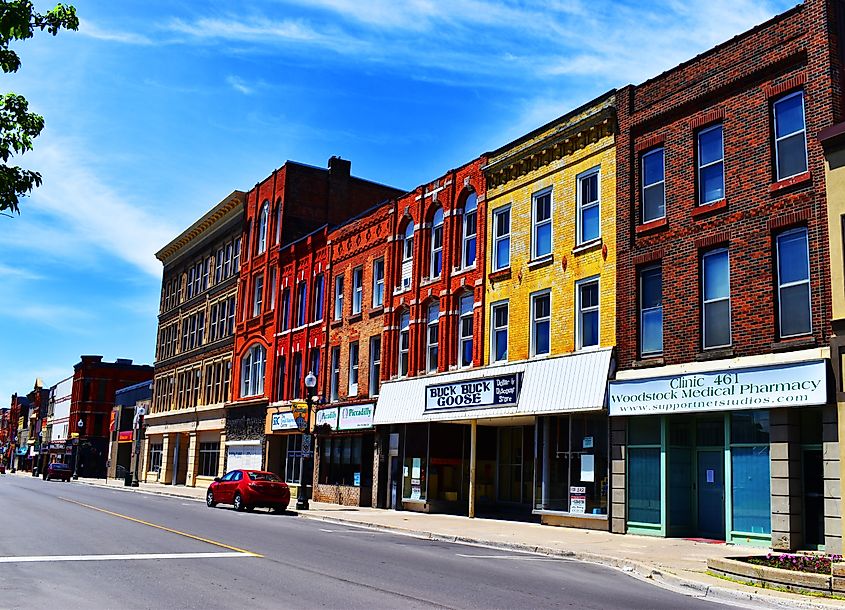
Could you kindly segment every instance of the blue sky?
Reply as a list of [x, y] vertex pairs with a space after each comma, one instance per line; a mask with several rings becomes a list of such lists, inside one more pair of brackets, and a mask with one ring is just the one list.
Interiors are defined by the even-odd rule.
[[[5, 320], [0, 336], [0, 405], [7, 405], [11, 393], [30, 391], [37, 376], [50, 386], [70, 374], [81, 353], [153, 363], [161, 268], [154, 253], [235, 188], [246, 190], [289, 159], [323, 167], [332, 154], [350, 159], [355, 175], [409, 190], [515, 138], [616, 86], [643, 81], [795, 5], [783, 0], [636, 1], [560, 0], [483, 1], [283, 0], [204, 2], [181, 0], [76, 1], [81, 30], [52, 37], [43, 34], [16, 47], [23, 61], [19, 74], [0, 76], [0, 91], [23, 93], [48, 125], [21, 163], [42, 172], [45, 184], [22, 203], [20, 217], [0, 219], [0, 296]], [[35, 0], [40, 11], [53, 5]]]

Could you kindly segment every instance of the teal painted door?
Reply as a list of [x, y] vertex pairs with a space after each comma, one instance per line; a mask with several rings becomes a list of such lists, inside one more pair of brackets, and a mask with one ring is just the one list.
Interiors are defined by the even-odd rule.
[[722, 451], [700, 450], [697, 454], [697, 492], [698, 536], [706, 538], [721, 540], [725, 539], [724, 477], [724, 455]]

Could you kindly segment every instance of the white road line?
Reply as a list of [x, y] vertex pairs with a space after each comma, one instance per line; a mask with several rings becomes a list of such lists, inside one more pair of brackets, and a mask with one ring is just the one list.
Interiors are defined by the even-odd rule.
[[48, 556], [34, 556], [0, 557], [0, 563], [18, 563], [51, 562], [96, 561], [117, 561], [163, 559], [190, 559], [221, 558], [252, 557], [251, 554], [232, 552], [210, 552], [206, 553], [175, 553], [165, 554], [161, 553], [116, 555], [70, 555]]

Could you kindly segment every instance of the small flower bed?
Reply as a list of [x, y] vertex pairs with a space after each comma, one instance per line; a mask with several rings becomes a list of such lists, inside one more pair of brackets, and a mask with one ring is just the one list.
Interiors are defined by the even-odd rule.
[[794, 571], [822, 574], [831, 574], [831, 564], [835, 562], [841, 562], [844, 558], [840, 555], [785, 554], [774, 554], [770, 553], [765, 557], [750, 557], [744, 560], [748, 563]]

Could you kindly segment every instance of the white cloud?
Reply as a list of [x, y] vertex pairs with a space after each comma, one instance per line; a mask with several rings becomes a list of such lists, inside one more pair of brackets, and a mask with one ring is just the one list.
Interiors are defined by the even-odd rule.
[[44, 277], [29, 270], [0, 263], [0, 277], [4, 277], [8, 279], [27, 280], [31, 281], [44, 279]]
[[6, 315], [11, 318], [48, 327], [68, 333], [79, 333], [84, 332], [77, 326], [82, 322], [91, 319], [91, 315], [86, 311], [65, 305], [42, 302], [20, 302], [7, 309]]
[[235, 90], [245, 95], [250, 95], [254, 93], [255, 89], [249, 86], [241, 79], [235, 76], [230, 75], [226, 79], [227, 84], [231, 86]]
[[133, 32], [115, 31], [102, 29], [88, 20], [80, 19], [80, 23], [78, 33], [84, 36], [98, 40], [112, 42], [137, 45], [148, 45], [155, 44], [153, 40], [147, 36]]

